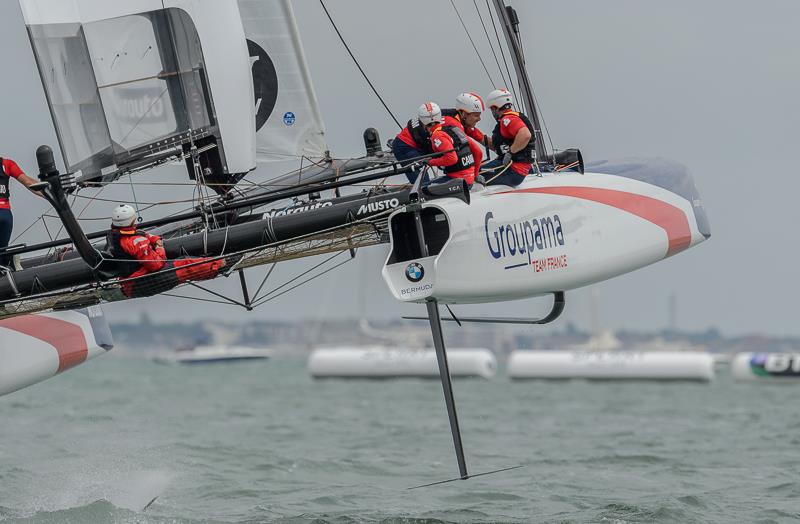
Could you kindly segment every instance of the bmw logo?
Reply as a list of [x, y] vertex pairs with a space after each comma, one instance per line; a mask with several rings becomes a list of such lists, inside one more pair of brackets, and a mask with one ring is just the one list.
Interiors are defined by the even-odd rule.
[[413, 263], [406, 267], [405, 271], [407, 279], [412, 282], [417, 282], [421, 281], [424, 277], [424, 269], [422, 265], [418, 263]]
[[283, 117], [283, 121], [286, 126], [291, 126], [295, 123], [296, 117], [294, 113], [290, 111], [285, 113]]

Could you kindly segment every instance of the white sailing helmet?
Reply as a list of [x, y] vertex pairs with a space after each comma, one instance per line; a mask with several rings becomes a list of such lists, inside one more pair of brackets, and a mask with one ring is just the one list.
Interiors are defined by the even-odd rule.
[[496, 108], [500, 108], [506, 105], [514, 103], [512, 93], [506, 89], [496, 89], [489, 93], [487, 97], [486, 102], [490, 109]]
[[132, 206], [125, 204], [117, 206], [113, 211], [112, 216], [112, 225], [118, 227], [125, 227], [133, 225], [137, 218], [137, 214], [135, 210]]
[[418, 107], [418, 117], [420, 122], [424, 125], [428, 125], [432, 123], [442, 123], [442, 115], [440, 106], [433, 102], [427, 102]]
[[469, 92], [470, 93], [462, 93], [457, 96], [455, 108], [466, 112], [467, 113], [482, 113], [485, 109], [483, 101], [477, 94]]

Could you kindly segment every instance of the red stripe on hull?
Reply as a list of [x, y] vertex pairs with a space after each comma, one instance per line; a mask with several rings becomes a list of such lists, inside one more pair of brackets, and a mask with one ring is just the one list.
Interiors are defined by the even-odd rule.
[[522, 189], [511, 191], [507, 193], [539, 193], [566, 196], [588, 200], [611, 206], [635, 215], [648, 221], [664, 229], [668, 237], [668, 248], [666, 256], [671, 256], [689, 247], [691, 240], [691, 233], [688, 220], [684, 211], [677, 207], [657, 199], [633, 193], [609, 189], [586, 187], [562, 186], [564, 187], [549, 187]]
[[59, 357], [59, 364], [58, 373], [78, 365], [86, 360], [88, 356], [88, 349], [87, 342], [82, 329], [78, 326], [69, 322], [44, 316], [30, 315], [25, 315], [8, 319], [0, 320], [0, 327], [9, 329], [43, 341], [55, 348]]

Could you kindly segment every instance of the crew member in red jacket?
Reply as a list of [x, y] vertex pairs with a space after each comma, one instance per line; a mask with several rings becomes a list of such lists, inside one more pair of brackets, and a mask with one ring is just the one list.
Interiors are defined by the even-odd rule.
[[[425, 124], [420, 119], [421, 114], [418, 110], [418, 116], [409, 120], [406, 126], [395, 138], [392, 143], [392, 151], [395, 158], [404, 166], [413, 162], [415, 158], [432, 153], [430, 142], [430, 134], [427, 129]], [[415, 169], [406, 175], [410, 183], [414, 183], [419, 175], [421, 169]], [[424, 108], [424, 104], [420, 108]]]
[[476, 127], [478, 123], [481, 119], [482, 113], [485, 109], [483, 100], [476, 93], [461, 93], [456, 98], [456, 103], [454, 108], [442, 109], [445, 125], [452, 125], [461, 127], [465, 134], [479, 143], [491, 149], [492, 145], [491, 139]]
[[[0, 248], [7, 248], [12, 234], [13, 226], [13, 217], [10, 205], [10, 200], [11, 178], [15, 179], [28, 188], [38, 182], [24, 174], [24, 173], [15, 161], [7, 158], [0, 158]], [[10, 262], [10, 257], [0, 256], [0, 265], [4, 266], [8, 266]]]
[[[107, 236], [107, 249], [114, 262], [114, 274], [125, 280], [121, 284], [122, 292], [129, 298], [148, 296], [169, 290], [184, 282], [210, 279], [216, 277], [225, 264], [224, 259], [186, 258], [172, 261], [168, 261], [161, 237], [137, 229], [135, 224], [137, 219], [136, 211], [130, 205], [121, 205], [114, 209], [112, 217], [112, 227]], [[136, 278], [152, 273], [159, 273], [151, 278]]]
[[467, 137], [461, 127], [444, 125], [441, 110], [438, 105], [432, 102], [428, 102], [419, 108], [420, 121], [425, 123], [431, 136], [430, 141], [433, 152], [446, 153], [439, 157], [430, 159], [428, 165], [442, 168], [446, 176], [433, 180], [432, 184], [445, 182], [452, 178], [462, 178], [471, 186], [480, 168], [480, 164], [475, 161], [476, 154], [481, 155], [480, 148], [475, 142]]
[[482, 169], [490, 171], [485, 175], [490, 184], [502, 184], [514, 187], [522, 183], [532, 168], [535, 155], [535, 147], [534, 128], [527, 116], [513, 109], [513, 96], [507, 89], [498, 89], [491, 92], [487, 97], [487, 103], [497, 123], [492, 136], [492, 142], [498, 158], [484, 165]]

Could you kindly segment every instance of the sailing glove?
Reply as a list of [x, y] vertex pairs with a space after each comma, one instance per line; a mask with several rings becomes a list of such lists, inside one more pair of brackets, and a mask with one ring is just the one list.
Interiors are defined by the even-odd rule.
[[506, 152], [503, 157], [502, 162], [503, 167], [507, 167], [508, 166], [513, 162], [511, 152]]

